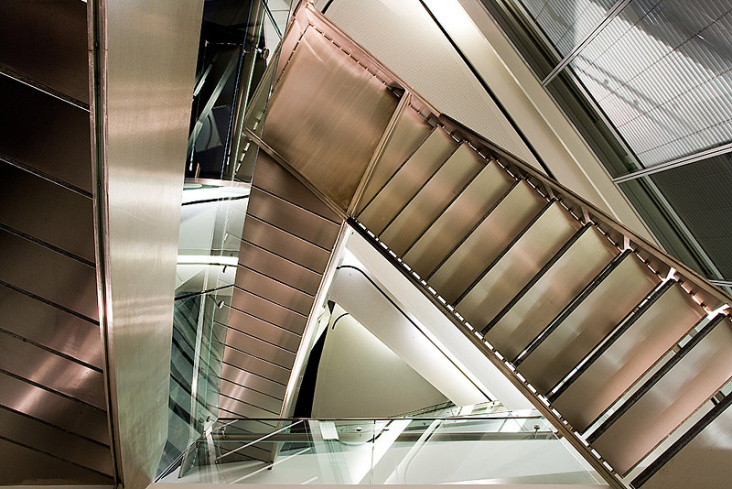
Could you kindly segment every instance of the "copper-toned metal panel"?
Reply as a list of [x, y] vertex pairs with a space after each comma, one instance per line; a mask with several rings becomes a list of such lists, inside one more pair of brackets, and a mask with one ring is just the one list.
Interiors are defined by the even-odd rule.
[[642, 486], [634, 486], [649, 489], [724, 488], [729, 487], [730, 477], [730, 433], [732, 433], [732, 409], [728, 408], [683, 448]]
[[356, 61], [360, 53], [347, 53], [327, 39], [313, 27], [308, 27], [292, 53], [282, 52], [282, 58], [289, 58], [274, 89], [262, 138], [305, 178], [315, 185], [344, 211], [347, 209], [374, 151], [396, 108], [398, 100], [385, 84]]
[[[330, 249], [338, 236], [339, 225], [278, 198], [270, 196], [255, 188], [252, 190], [247, 208], [247, 215], [256, 217], [296, 236], [323, 248]], [[245, 226], [243, 237], [247, 237], [247, 231]]]
[[86, 4], [77, 1], [49, 0], [3, 0], [0, 22], [0, 62], [30, 78], [34, 81], [88, 104], [89, 100], [87, 30]]
[[0, 409], [0, 432], [3, 438], [14, 441], [21, 444], [99, 473], [110, 476], [112, 475], [112, 462], [110, 448], [73, 434], [68, 433], [40, 422], [5, 409]]
[[498, 261], [456, 306], [457, 310], [474, 326], [483, 325], [498, 314], [509, 302], [572, 236], [581, 225], [562, 209], [558, 203], [554, 203]]
[[[91, 193], [91, 161], [90, 124], [88, 112], [0, 75], [0, 113], [4, 114], [4, 118], [13, 122], [5, 125], [0, 135], [0, 156], [5, 156]], [[42, 137], [42, 145], [37, 139]]]
[[518, 369], [541, 393], [546, 393], [561, 380], [612, 331], [630, 311], [644, 299], [661, 280], [643, 263], [636, 256], [631, 254], [618, 265], [546, 338], [538, 347], [527, 356]]
[[260, 271], [279, 281], [285, 282], [291, 286], [310, 295], [314, 295], [319, 287], [322, 276], [319, 274], [267, 251], [245, 242], [241, 242], [239, 257], [239, 264], [254, 270]]
[[279, 416], [282, 405], [282, 399], [277, 399], [257, 391], [250, 389], [241, 389], [237, 392], [236, 397], [229, 397], [226, 395], [219, 396], [219, 407], [228, 411], [237, 411], [236, 406], [243, 404], [256, 407], [263, 409], [269, 413], [264, 416], [269, 418]]
[[399, 168], [429, 135], [433, 128], [412, 106], [402, 112], [395, 126], [394, 131], [376, 165], [362, 196], [356, 211], [357, 215], [361, 212], [366, 204], [371, 201], [376, 194], [396, 172]]
[[484, 168], [485, 163], [467, 144], [463, 144], [425, 185], [383, 232], [380, 238], [396, 253], [401, 256], [445, 209], [449, 204], [464, 188], [477, 173]]
[[237, 398], [243, 390], [249, 388], [261, 392], [265, 392], [269, 395], [278, 398], [283, 398], [286, 390], [286, 386], [251, 372], [244, 371], [238, 368], [228, 365], [224, 365], [222, 369], [221, 389], [221, 393], [233, 398]]
[[12, 470], [6, 470], [0, 471], [0, 485], [20, 485], [32, 481], [39, 483], [57, 484], [61, 475], [65, 484], [72, 484], [85, 485], [96, 484], [114, 486], [114, 478], [78, 466], [66, 461], [0, 438], [0, 459], [5, 467], [12, 467]]
[[553, 404], [572, 425], [576, 430], [585, 431], [595, 419], [612, 405], [649, 369], [703, 317], [705, 311], [678, 285], [674, 285], [656, 302], [611, 346], [557, 398]]
[[297, 334], [239, 311], [235, 309], [230, 309], [229, 314], [229, 327], [252, 336], [274, 344], [279, 346], [294, 353], [299, 346], [301, 337]]
[[514, 181], [509, 175], [495, 164], [491, 162], [481, 172], [446, 210], [430, 227], [405, 255], [404, 260], [423, 277], [429, 275], [506, 192]]
[[294, 236], [252, 216], [247, 216], [243, 239], [249, 242], [321, 274], [325, 269], [330, 255], [329, 251]]
[[283, 328], [301, 335], [306, 323], [306, 318], [296, 312], [289, 310], [263, 298], [254, 295], [244, 290], [239, 289], [232, 295], [232, 308], [241, 310], [265, 321], [273, 323]]
[[549, 323], [612, 259], [619, 251], [594, 227], [579, 238], [567, 251], [500, 320], [497, 324], [488, 331], [486, 339], [496, 347], [506, 358], [512, 358], [519, 354]]
[[8, 288], [0, 285], [0, 328], [4, 329], [32, 341], [93, 366], [101, 369], [103, 364], [102, 356], [101, 337], [98, 325]]
[[270, 418], [278, 416], [280, 412], [275, 412], [253, 405], [238, 401], [224, 396], [220, 396], [219, 400], [220, 416], [221, 417], [264, 418]]
[[50, 244], [93, 263], [95, 259], [94, 253], [92, 201], [86, 197], [0, 161], [0, 223]]
[[290, 310], [297, 312], [306, 317], [309, 313], [313, 302], [313, 297], [291, 287], [285, 283], [279, 282], [266, 276], [243, 267], [238, 267], [235, 284], [236, 286], [253, 294], [266, 299]]
[[458, 142], [452, 139], [449, 134], [440, 127], [436, 127], [427, 139], [414, 153], [366, 206], [363, 211], [358, 215], [358, 219], [365, 224], [367, 228], [376, 234], [380, 234], [397, 215], [414, 197], [455, 151], [458, 147]]
[[237, 331], [233, 329], [228, 329], [226, 337], [226, 345], [241, 351], [251, 353], [265, 359], [270, 362], [286, 368], [291, 368], [295, 358], [295, 354], [276, 345]]
[[104, 444], [109, 444], [109, 435], [106, 412], [79, 401], [72, 400], [62, 395], [37, 386], [0, 372], [0, 405], [22, 414], [36, 419], [59, 428], [66, 432], [79, 434]]
[[96, 320], [98, 316], [96, 292], [96, 278], [94, 268], [35, 243], [0, 230], [0, 253], [6, 258], [0, 261], [0, 280], [6, 282], [84, 315], [89, 318]]
[[546, 200], [525, 182], [521, 181], [491, 212], [434, 273], [428, 280], [431, 286], [437, 290], [450, 304], [462, 294], [529, 223], [546, 204]]
[[0, 369], [56, 391], [94, 406], [100, 409], [106, 409], [106, 404], [102, 373], [57, 355], [52, 354], [46, 350], [11, 336], [3, 334], [0, 338]]
[[254, 173], [254, 186], [317, 214], [337, 224], [341, 220], [339, 216], [316, 196], [301, 182], [287, 170], [277, 163], [269, 155], [259, 150]]
[[722, 387], [732, 375], [732, 323], [728, 319], [718, 325], [637, 402], [593, 442], [593, 447], [621, 474], [626, 474], [668, 435]]
[[224, 351], [224, 362], [245, 371], [251, 372], [270, 380], [283, 384], [287, 383], [290, 373], [289, 369], [269, 362], [261, 359], [253, 355], [238, 351], [227, 346]]

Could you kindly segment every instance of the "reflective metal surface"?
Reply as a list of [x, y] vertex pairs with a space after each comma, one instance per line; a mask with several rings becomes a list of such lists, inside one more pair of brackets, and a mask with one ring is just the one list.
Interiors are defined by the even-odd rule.
[[247, 210], [247, 214], [255, 217], [293, 235], [303, 239], [320, 247], [325, 248], [334, 241], [339, 229], [338, 225], [295, 205], [275, 197], [265, 194], [254, 187]]
[[362, 211], [364, 206], [373, 199], [376, 194], [407, 159], [425, 140], [430, 134], [433, 128], [418, 112], [416, 108], [411, 106], [402, 112], [395, 126], [391, 137], [372, 173], [356, 210], [357, 215]]
[[286, 232], [266, 222], [259, 220], [254, 216], [248, 216], [245, 228], [246, 230], [243, 240], [270, 251], [286, 259], [308, 268], [317, 273], [322, 273], [325, 269], [329, 255], [328, 251], [311, 243]]
[[281, 282], [285, 282], [292, 287], [312, 296], [316, 293], [320, 282], [321, 276], [317, 273], [275, 254], [246, 242], [242, 242], [239, 255], [239, 264], [253, 270], [260, 271]]
[[498, 201], [506, 192], [515, 181], [493, 163], [486, 166], [481, 172], [428, 229], [404, 256], [404, 260], [422, 276], [428, 276], [459, 243], [462, 239]]
[[239, 260], [229, 316], [225, 320], [227, 325], [219, 401], [219, 415], [226, 417], [250, 417], [280, 415], [287, 403], [286, 387], [300, 381], [294, 378], [299, 355], [311, 346], [303, 344], [303, 335], [315, 304], [315, 300], [339, 233], [338, 216], [311, 192], [304, 184], [260, 150], [254, 174], [245, 223], [240, 242]]
[[0, 329], [20, 336], [34, 343], [98, 369], [103, 369], [103, 357], [101, 349], [99, 328], [97, 324], [41, 301], [36, 300], [18, 291], [4, 286], [0, 286]]
[[642, 301], [661, 280], [654, 274], [636, 256], [631, 254], [600, 283], [548, 336], [541, 344], [526, 357], [518, 370], [543, 392], [547, 392], [576, 366], [638, 304]]
[[88, 105], [89, 100], [88, 89], [87, 32], [86, 15], [86, 6], [82, 2], [66, 1], [20, 0], [5, 0], [2, 6], [2, 15], [0, 19], [0, 63], [7, 66], [32, 80]]
[[729, 466], [729, 434], [732, 430], [732, 411], [728, 407], [719, 417], [710, 424], [686, 446], [640, 487], [647, 489], [665, 489], [671, 487], [713, 487], [724, 488], [729, 481], [727, 470]]
[[431, 134], [388, 181], [385, 185], [365, 207], [363, 211], [358, 215], [358, 219], [366, 224], [373, 233], [380, 234], [452, 155], [459, 148], [458, 143], [446, 132], [437, 126]]
[[424, 186], [382, 233], [381, 238], [395, 252], [402, 255], [447, 207], [485, 166], [484, 162], [466, 145], [462, 145]]
[[477, 326], [486, 323], [488, 319], [494, 317], [529, 281], [551, 258], [579, 227], [579, 223], [560, 208], [559, 204], [554, 203], [473, 287], [456, 305], [470, 323]]
[[[4, 125], [4, 130], [0, 135], [0, 158], [31, 168], [89, 194], [92, 190], [89, 116], [88, 112], [5, 77], [0, 75], [0, 93], [4, 93], [0, 100], [0, 110], [11, 123]], [[42, 137], [42, 145], [37, 141], [37, 137]]]
[[[318, 185], [324, 193], [343, 209], [347, 209], [378, 142], [397, 105], [398, 99], [387, 87], [384, 81], [374, 76], [343, 49], [332, 49], [333, 45], [314, 27], [308, 27], [292, 53], [283, 49], [284, 71], [278, 74], [263, 135], [263, 139], [280, 154], [309, 181]], [[295, 113], [300, 120], [300, 124], [294, 126], [291, 122]]]
[[612, 258], [617, 252], [604, 237], [593, 227], [581, 237], [538, 282], [534, 284], [531, 288], [486, 335], [486, 339], [500, 350], [504, 356], [512, 358], [521, 352], [534, 338], [592, 279]]
[[196, 60], [203, 0], [150, 3], [138, 0], [110, 1], [89, 2], [91, 39], [93, 45], [92, 116], [94, 123], [95, 232], [99, 270], [100, 307], [108, 357], [110, 402], [119, 471], [125, 488], [136, 489], [147, 487], [155, 473], [166, 439], [174, 290], [180, 209]]
[[607, 409], [649, 369], [660, 358], [690, 330], [704, 314], [703, 309], [690, 298], [679, 285], [675, 285], [654, 304], [562, 394], [553, 403], [579, 432], [586, 430], [595, 418]]
[[0, 254], [5, 257], [0, 263], [0, 281], [11, 285], [58, 305], [93, 321], [97, 320], [98, 312], [96, 300], [96, 284], [94, 267], [47, 248], [38, 243], [27, 240], [0, 229]]
[[34, 237], [90, 263], [95, 263], [92, 215], [92, 202], [90, 198], [68, 190], [56, 184], [10, 165], [0, 162], [0, 223], [16, 230]]
[[265, 275], [240, 266], [237, 271], [236, 287], [251, 293], [260, 297], [265, 297], [269, 300], [288, 309], [299, 313], [306, 316], [309, 313], [313, 297], [300, 291], [286, 283], [279, 282]]
[[269, 193], [329, 220], [336, 224], [340, 223], [340, 217], [331, 209], [310, 191], [302, 185], [300, 181], [261, 150], [256, 160], [256, 179], [254, 186]]
[[228, 327], [235, 330], [270, 343], [277, 345], [286, 350], [292, 352], [296, 351], [300, 341], [299, 334], [241, 312], [232, 308], [229, 313], [228, 322]]
[[721, 323], [697, 345], [677, 364], [647, 393], [594, 441], [593, 445], [619, 473], [624, 474], [634, 467], [642, 458], [722, 387], [729, 380], [732, 367], [732, 324], [728, 319]]
[[525, 182], [521, 181], [480, 223], [450, 256], [433, 274], [429, 280], [432, 285], [440, 290], [443, 297], [451, 303], [455, 301], [509, 244], [542, 208], [547, 202]]

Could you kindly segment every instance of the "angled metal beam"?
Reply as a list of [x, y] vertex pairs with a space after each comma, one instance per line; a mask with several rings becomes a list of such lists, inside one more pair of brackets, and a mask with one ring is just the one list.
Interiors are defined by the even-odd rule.
[[605, 15], [585, 37], [581, 42], [575, 45], [574, 49], [563, 58], [546, 77], [541, 83], [544, 88], [567, 66], [576, 58], [579, 54], [623, 9], [629, 4], [631, 0], [618, 0], [608, 11]]
[[697, 153], [679, 158], [650, 167], [641, 169], [613, 179], [613, 182], [617, 184], [638, 179], [639, 178], [686, 165], [692, 163], [726, 154], [732, 152], [732, 143], [728, 143], [717, 147], [701, 151]]

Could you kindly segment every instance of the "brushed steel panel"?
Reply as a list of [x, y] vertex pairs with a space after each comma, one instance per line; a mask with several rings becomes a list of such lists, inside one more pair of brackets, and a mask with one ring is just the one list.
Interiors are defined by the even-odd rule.
[[102, 373], [54, 354], [11, 336], [0, 333], [0, 369], [10, 373], [30, 380], [55, 391], [80, 400], [100, 409], [106, 409], [103, 379]]
[[58, 484], [61, 479], [66, 484], [88, 485], [95, 484], [114, 486], [113, 478], [72, 464], [59, 459], [5, 440], [0, 438], [0, 459], [5, 467], [10, 467], [14, 469], [0, 471], [0, 485], [20, 485], [33, 481], [38, 484], [46, 483], [50, 485]]
[[573, 426], [582, 433], [598, 416], [612, 405], [649, 369], [703, 317], [705, 312], [677, 283], [656, 302], [611, 346], [556, 399], [554, 405]]
[[240, 351], [249, 353], [288, 369], [292, 368], [295, 358], [295, 353], [256, 338], [237, 331], [233, 329], [228, 329], [226, 339], [226, 345]]
[[0, 328], [4, 329], [59, 352], [101, 369], [103, 365], [101, 337], [98, 325], [85, 320], [8, 288], [0, 284]]
[[537, 348], [526, 357], [518, 369], [541, 393], [546, 393], [561, 380], [613, 330], [631, 310], [645, 298], [661, 280], [632, 253], [624, 260], [581, 302]]
[[482, 278], [456, 306], [462, 316], [475, 326], [484, 325], [499, 313], [509, 302], [541, 269], [580, 227], [580, 223], [555, 202]]
[[507, 358], [512, 358], [522, 351], [577, 294], [619, 253], [596, 228], [592, 227], [589, 231], [584, 233], [564, 254], [531, 288], [486, 335], [486, 339]]
[[[243, 402], [267, 409], [278, 415], [281, 410], [283, 399], [279, 394], [280, 390], [279, 387], [271, 388], [263, 390], [248, 386], [237, 385], [227, 382], [227, 388], [221, 390], [222, 397], [222, 401], [230, 399], [239, 400]], [[227, 430], [227, 434], [237, 430]], [[277, 387], [280, 384], [272, 384]]]
[[[247, 208], [247, 216], [254, 216], [279, 228], [325, 249], [331, 249], [338, 235], [339, 225], [299, 208], [294, 205], [267, 194], [255, 188], [252, 190]], [[247, 236], [246, 225], [243, 236]]]
[[0, 432], [4, 438], [17, 442], [55, 456], [59, 458], [82, 466], [106, 475], [112, 475], [112, 461], [110, 447], [93, 442], [42, 423], [38, 421], [4, 409], [0, 409]]
[[101, 260], [107, 265], [100, 279], [109, 355], [111, 416], [122, 483], [126, 489], [145, 489], [154, 477], [167, 436], [174, 289], [179, 235], [180, 211], [197, 55], [199, 44], [203, 0], [182, 0], [158, 2], [139, 0], [99, 0], [87, 4], [97, 15], [92, 46], [97, 46], [93, 75], [96, 93], [92, 97], [92, 116], [95, 123], [96, 173], [95, 197], [100, 219], [95, 225], [100, 244]]
[[239, 254], [239, 264], [251, 269], [259, 271], [308, 294], [314, 295], [317, 291], [321, 281], [322, 275], [255, 246], [246, 242], [241, 242], [241, 246]]
[[618, 472], [624, 475], [629, 471], [670, 433], [703, 404], [728, 381], [732, 372], [732, 323], [728, 319], [718, 325], [680, 361], [649, 391], [621, 417], [594, 441], [593, 446]]
[[23, 414], [40, 420], [45, 423], [58, 427], [65, 431], [79, 434], [104, 444], [110, 444], [106, 412], [83, 403], [71, 399], [0, 372], [0, 405]]
[[299, 335], [241, 312], [235, 309], [230, 309], [229, 318], [228, 323], [229, 327], [250, 335], [280, 346], [292, 352], [296, 352], [299, 346], [301, 338]]
[[250, 418], [271, 418], [279, 415], [265, 409], [221, 396], [219, 397], [219, 417], [227, 417], [231, 418], [235, 417]]
[[227, 346], [224, 350], [224, 362], [245, 371], [251, 372], [265, 378], [285, 385], [289, 379], [290, 369], [273, 364], [249, 354], [235, 350]]
[[460, 241], [480, 220], [505, 193], [514, 181], [508, 174], [494, 163], [490, 163], [481, 172], [423, 235], [405, 255], [404, 260], [418, 273], [424, 277], [428, 276], [457, 245]]
[[242, 389], [238, 394], [236, 399], [221, 395], [219, 398], [219, 408], [234, 413], [248, 417], [255, 417], [253, 411], [260, 412], [256, 417], [278, 417], [282, 406], [282, 401], [270, 397], [247, 389]]
[[254, 172], [253, 186], [264, 190], [311, 211], [335, 223], [340, 223], [341, 218], [300, 181], [263, 151], [259, 151]]
[[242, 289], [236, 289], [232, 296], [231, 307], [252, 315], [267, 322], [275, 324], [298, 335], [302, 334], [304, 328], [306, 323], [306, 318], [301, 315], [280, 306], [263, 298], [254, 295]]
[[442, 166], [458, 147], [458, 142], [452, 139], [448, 133], [440, 127], [436, 127], [427, 139], [409, 158], [404, 164], [366, 206], [362, 212], [358, 215], [358, 219], [365, 224], [368, 229], [378, 235], [382, 232], [391, 221], [414, 197], [423, 187], [434, 173]]
[[88, 104], [89, 100], [87, 30], [86, 5], [80, 2], [71, 1], [25, 0], [3, 0], [0, 22], [0, 62], [22, 73], [37, 82]]
[[330, 252], [306, 241], [296, 237], [265, 222], [249, 216], [246, 221], [243, 238], [244, 240], [263, 248], [312, 270], [319, 273], [323, 273], [330, 257]]
[[[92, 190], [90, 127], [89, 113], [83, 110], [0, 75], [0, 111], [5, 119], [13, 123], [5, 124], [0, 136], [0, 153], [88, 192]], [[42, 145], [38, 142], [42, 137]]]
[[365, 206], [397, 171], [400, 167], [429, 136], [433, 128], [411, 105], [401, 113], [388, 142], [377, 162], [362, 196], [356, 211], [356, 215], [360, 214]]
[[477, 173], [484, 168], [485, 162], [464, 142], [460, 147], [409, 203], [382, 233], [381, 238], [396, 254], [401, 256], [424, 232], [449, 204], [464, 188]]
[[277, 304], [288, 309], [295, 311], [305, 316], [309, 314], [313, 301], [313, 297], [304, 293], [285, 284], [279, 282], [261, 274], [242, 267], [238, 267], [236, 277], [235, 285], [240, 288]]
[[224, 365], [222, 369], [221, 384], [221, 393], [236, 398], [240, 389], [248, 388], [266, 393], [277, 398], [284, 398], [286, 386], [263, 377], [251, 372], [244, 371], [235, 367], [228, 365]]
[[643, 489], [724, 488], [729, 487], [730, 475], [730, 439], [729, 435], [732, 431], [732, 409], [728, 408], [692, 440], [643, 485]]
[[6, 282], [61, 305], [95, 320], [98, 316], [95, 269], [59, 253], [4, 231], [0, 229], [0, 254], [5, 257], [0, 263], [0, 280]]
[[92, 200], [88, 198], [5, 163], [0, 162], [0, 223], [32, 236], [93, 263], [95, 259], [94, 250]]
[[530, 222], [546, 204], [546, 200], [525, 182], [521, 181], [491, 212], [434, 273], [428, 280], [431, 286], [451, 304], [463, 293]]
[[360, 53], [346, 53], [310, 26], [299, 41], [274, 89], [262, 138], [303, 176], [314, 184], [345, 211], [351, 200], [375, 149], [398, 103], [398, 99], [383, 82], [374, 76], [355, 60]]

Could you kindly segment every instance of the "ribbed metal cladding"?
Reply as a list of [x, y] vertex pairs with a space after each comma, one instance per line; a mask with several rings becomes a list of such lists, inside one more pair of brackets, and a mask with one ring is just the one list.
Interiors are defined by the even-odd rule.
[[281, 416], [285, 392], [310, 312], [339, 233], [341, 218], [321, 201], [295, 177], [261, 151], [257, 161], [242, 238], [235, 287], [228, 316], [227, 333], [224, 348], [219, 407], [219, 418]]
[[0, 24], [0, 107], [5, 121], [0, 137], [0, 365], [0, 485], [28, 483], [110, 484], [114, 482], [103, 375], [104, 364], [98, 316], [91, 190], [92, 186], [87, 52], [86, 6], [83, 2], [63, 1], [52, 2], [10, 0], [3, 3]]

